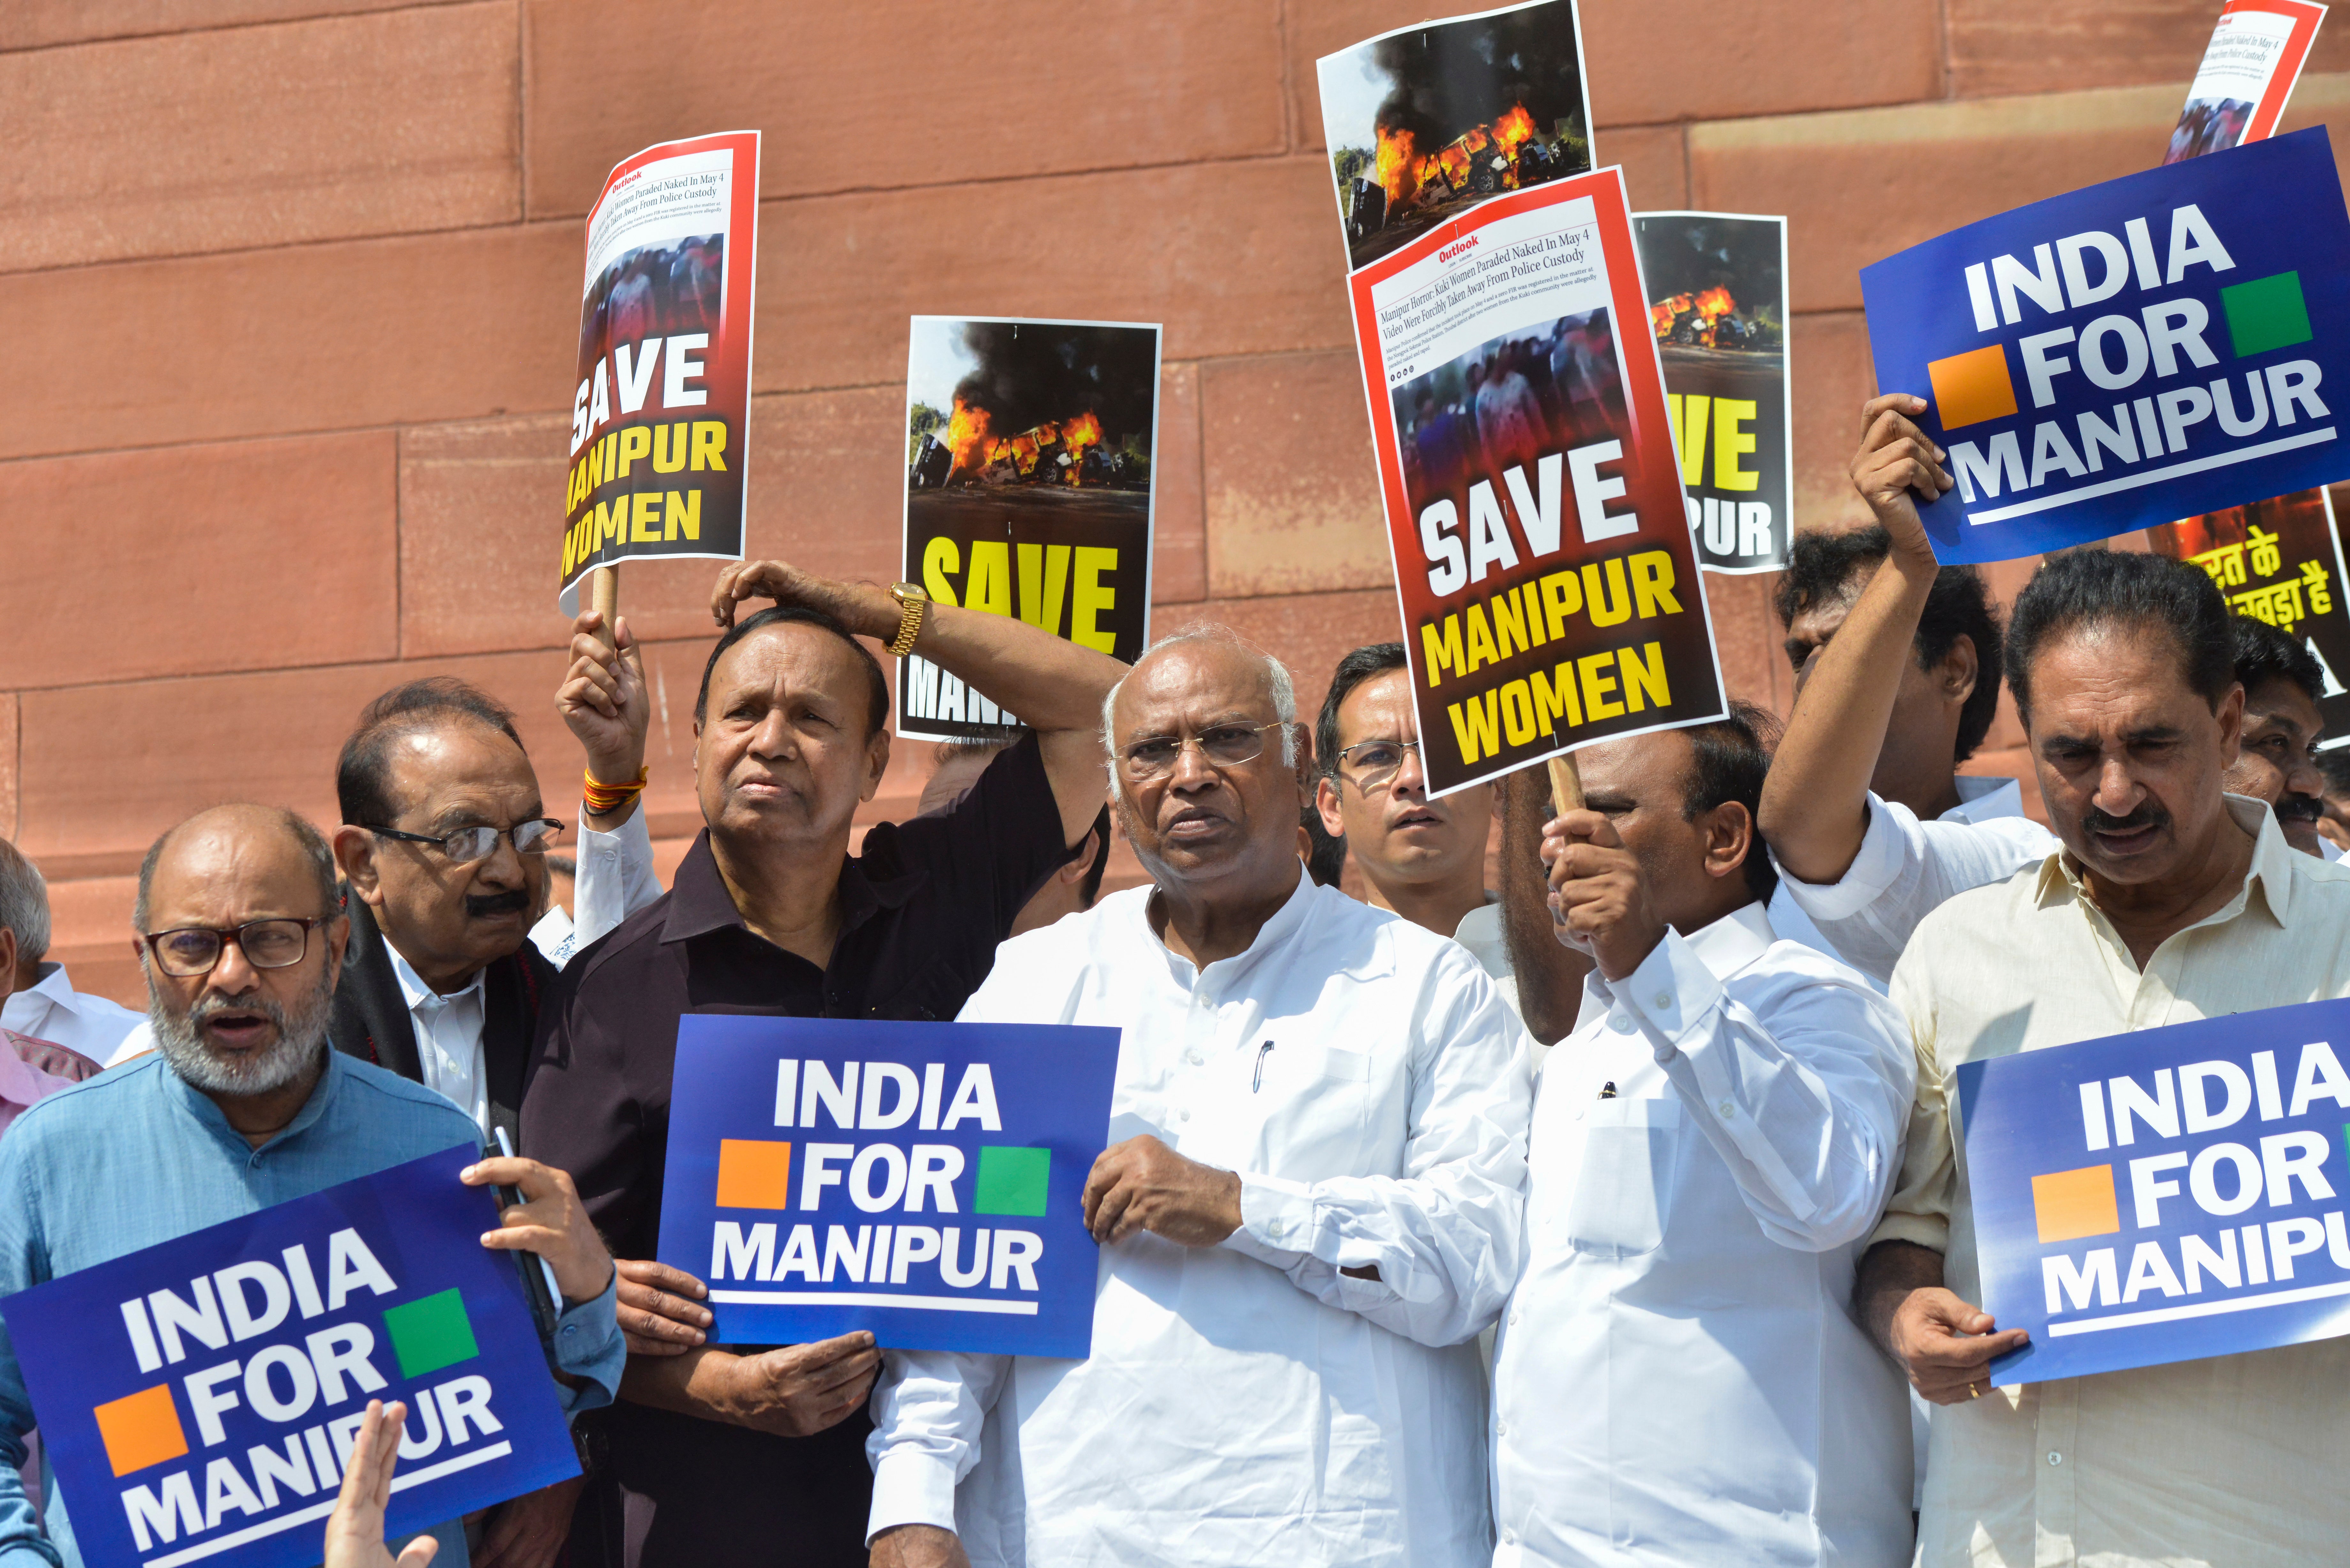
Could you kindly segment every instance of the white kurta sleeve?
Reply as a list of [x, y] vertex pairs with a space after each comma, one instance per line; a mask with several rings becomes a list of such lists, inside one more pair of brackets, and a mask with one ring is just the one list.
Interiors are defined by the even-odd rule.
[[1922, 821], [1907, 806], [1883, 800], [1872, 792], [1867, 798], [1868, 822], [1860, 848], [1844, 876], [1834, 883], [1808, 884], [1781, 870], [1782, 883], [1790, 897], [1847, 962], [1886, 982], [1918, 922], [1952, 896], [1980, 886], [2004, 880], [2028, 867], [2040, 864], [2057, 846], [2048, 830], [2024, 817], [1999, 817], [1977, 823]]
[[[1329, 1306], [1359, 1314], [1380, 1326], [1428, 1345], [1448, 1345], [1469, 1339], [1497, 1318], [1523, 1263], [1523, 1200], [1532, 1090], [1523, 1028], [1463, 950], [1434, 973], [1411, 1063], [1409, 1117], [1400, 1169], [1394, 1175], [1351, 1176], [1307, 1182], [1243, 1171], [1243, 1226], [1222, 1244], [1282, 1270], [1300, 1288]], [[1346, 1269], [1376, 1270], [1376, 1278], [1347, 1276]]]
[[1729, 993], [1687, 941], [1669, 931], [1632, 975], [1596, 987], [1633, 1018], [1703, 1135], [1728, 1165], [1746, 1205], [1766, 1235], [1783, 1247], [1824, 1251], [1860, 1239], [1875, 1225], [1898, 1171], [1916, 1072], [1905, 1023], [1888, 1002], [1819, 959], [1814, 971], [1774, 974], [1752, 1006]]
[[875, 1425], [866, 1447], [876, 1475], [867, 1539], [895, 1526], [922, 1524], [951, 1532], [955, 1529], [955, 1490], [978, 1461], [983, 1424], [1013, 1364], [1010, 1356], [893, 1351], [885, 1353], [883, 1369], [871, 1396], [870, 1411]]
[[573, 955], [611, 930], [629, 916], [660, 898], [662, 891], [653, 868], [653, 856], [646, 814], [641, 805], [614, 833], [600, 833], [584, 826], [587, 807], [583, 805], [573, 898], [574, 919], [572, 928], [553, 949], [541, 944], [546, 957], [561, 968]]

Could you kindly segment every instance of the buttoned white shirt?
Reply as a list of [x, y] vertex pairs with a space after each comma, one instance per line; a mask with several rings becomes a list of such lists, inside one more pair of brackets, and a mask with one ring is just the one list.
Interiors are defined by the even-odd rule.
[[1522, 1009], [1513, 968], [1507, 948], [1500, 902], [1489, 898], [1489, 901], [1469, 911], [1459, 923], [1453, 939], [1468, 950], [1495, 985], [1495, 990], [1513, 1014], [1522, 1019]]
[[1482, 1372], [1474, 1337], [1498, 1313], [1520, 1266], [1524, 1134], [1530, 1097], [1520, 1025], [1462, 947], [1304, 877], [1244, 952], [1196, 970], [1152, 929], [1147, 886], [1006, 943], [962, 1020], [1119, 1026], [1123, 1031], [1107, 1144], [1149, 1133], [1191, 1159], [1241, 1173], [1243, 1225], [1219, 1247], [1186, 1248], [1146, 1231], [1101, 1250], [1091, 1352], [1085, 1361], [890, 1352], [874, 1396], [872, 1531], [915, 1522], [958, 1530], [973, 1564], [1345, 1564], [1352, 1568], [1466, 1568], [1491, 1554]]
[[466, 1112], [488, 1135], [489, 1118], [484, 1034], [485, 1015], [484, 972], [477, 970], [465, 988], [448, 995], [437, 992], [419, 976], [403, 956], [387, 941], [386, 950], [415, 1030], [421, 1081]]
[[1782, 868], [1770, 915], [1781, 934], [1828, 952], [1873, 978], [1881, 992], [1918, 923], [1948, 898], [1974, 888], [2000, 882], [2045, 859], [2059, 845], [2053, 833], [2022, 815], [2021, 780], [1960, 775], [1954, 780], [1960, 803], [1929, 824], [1905, 805], [1867, 794], [1868, 821], [1860, 848], [1844, 876], [1834, 883], [1804, 884]]
[[1908, 1560], [1912, 1463], [1908, 1407], [1900, 1376], [1847, 1316], [1855, 1264], [1898, 1172], [1916, 1071], [1902, 1016], [1848, 968], [1773, 932], [1761, 904], [1750, 904], [1687, 938], [1669, 933], [1631, 975], [1613, 983], [1592, 972], [1581, 1024], [1550, 1055], [1541, 1079], [1531, 1138], [1526, 1268], [1503, 1320], [1494, 1376], [1495, 1566], [1644, 1563], [1889, 1565]]
[[96, 1062], [107, 1064], [133, 1029], [143, 1028], [145, 1016], [104, 998], [74, 991], [63, 964], [52, 961], [38, 966], [39, 981], [27, 990], [11, 994], [0, 1007], [0, 1027], [68, 1048]]

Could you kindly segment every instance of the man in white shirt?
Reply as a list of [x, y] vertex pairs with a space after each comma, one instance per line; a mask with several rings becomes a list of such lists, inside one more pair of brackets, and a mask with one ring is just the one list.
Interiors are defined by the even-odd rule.
[[1484, 886], [1486, 854], [1493, 819], [1494, 787], [1482, 784], [1433, 801], [1428, 796], [1404, 645], [1392, 641], [1355, 649], [1337, 663], [1314, 732], [1317, 774], [1314, 805], [1326, 833], [1344, 841], [1364, 880], [1367, 901], [1468, 947], [1514, 1013], [1518, 992], [1503, 941], [1499, 905]]
[[144, 1016], [109, 1000], [74, 991], [63, 964], [45, 961], [50, 939], [50, 911], [45, 880], [33, 863], [5, 839], [0, 839], [0, 1028], [58, 1044], [99, 1063], [107, 1063], [130, 1033], [143, 1025]]
[[1487, 1561], [1491, 1541], [1478, 1331], [1493, 1318], [1518, 1269], [1527, 1084], [1518, 1027], [1483, 972], [1459, 945], [1309, 881], [1297, 860], [1295, 816], [1308, 779], [1286, 670], [1228, 634], [1202, 629], [1147, 651], [1105, 706], [1116, 809], [1156, 886], [1110, 895], [1092, 911], [1006, 943], [963, 1020], [1115, 1025], [1124, 1031], [1107, 1148], [1087, 1182], [1087, 1221], [1103, 1246], [1090, 1358], [1081, 1361], [894, 1352], [874, 1393], [872, 1559], [876, 1564], [1344, 1564], [1355, 1568], [1460, 1568]]
[[1980, 746], [1997, 709], [2002, 638], [1981, 579], [1969, 567], [1939, 567], [1921, 529], [1903, 525], [1878, 477], [1891, 421], [1924, 408], [1924, 400], [1896, 394], [1869, 401], [1852, 473], [1878, 525], [1843, 533], [1799, 532], [1776, 601], [1796, 676], [1796, 700], [1763, 794], [1759, 823], [1782, 879], [1770, 913], [1782, 934], [1822, 947], [1884, 983], [1918, 921], [1946, 898], [2040, 861], [2055, 845], [2046, 829], [2022, 816], [2020, 782], [1959, 776], [1953, 770]]
[[1752, 828], [1769, 759], [1743, 703], [1724, 722], [1586, 747], [1577, 753], [1587, 806], [1548, 825], [1543, 842], [1561, 934], [1596, 957], [1582, 1023], [1544, 1066], [1531, 1134], [1527, 1267], [1504, 1315], [1495, 1374], [1496, 1568], [1648, 1563], [1879, 1565], [1907, 1562], [1911, 1533], [1909, 1422], [1901, 1380], [1847, 1314], [1855, 1263], [1898, 1172], [1915, 1074], [1901, 1017], [1851, 969], [1773, 932], [1763, 908], [1774, 878]]

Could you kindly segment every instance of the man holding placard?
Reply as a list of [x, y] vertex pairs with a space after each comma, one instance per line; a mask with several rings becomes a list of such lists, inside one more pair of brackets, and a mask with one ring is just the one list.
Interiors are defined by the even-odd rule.
[[[2029, 1050], [2340, 995], [2350, 989], [2350, 875], [2291, 850], [2263, 806], [2222, 794], [2221, 775], [2240, 744], [2242, 701], [2227, 607], [2204, 573], [2153, 556], [2097, 550], [2051, 559], [2018, 599], [2008, 639], [2009, 675], [2063, 850], [2002, 883], [1959, 894], [1924, 919], [1893, 978], [1892, 998], [1908, 1016], [1918, 1055], [1918, 1090], [1900, 1179], [1856, 1288], [1862, 1318], [1937, 1411], [1918, 1549], [1922, 1564], [2304, 1563], [2330, 1558], [2350, 1522], [2330, 1469], [2350, 1436], [2338, 1390], [2350, 1368], [2350, 1341], [2339, 1339], [1994, 1389], [1989, 1364], [2026, 1339], [1983, 1312], [1976, 1194], [2003, 1173], [1970, 1166], [1952, 1119], [1957, 1070]], [[1899, 416], [1886, 422], [1867, 499], [1904, 549], [1925, 548], [1911, 494], [1931, 497], [1949, 485], [1933, 441]], [[2191, 1456], [2198, 1485], [2185, 1493], [2165, 1479], [2180, 1456]]]
[[[626, 1259], [655, 1259], [680, 1016], [691, 1010], [754, 1011], [802, 1017], [948, 1020], [962, 1006], [1031, 895], [1087, 836], [1101, 807], [1100, 703], [1124, 666], [1019, 618], [930, 601], [909, 583], [890, 590], [821, 578], [778, 562], [754, 562], [722, 571], [712, 603], [721, 627], [695, 705], [697, 793], [707, 826], [679, 867], [669, 894], [629, 919], [563, 972], [522, 1112], [524, 1150], [577, 1175], [590, 1212]], [[655, 1265], [621, 1314], [632, 1350], [621, 1403], [601, 1420], [625, 1518], [628, 1566], [833, 1563], [860, 1553], [869, 1482], [858, 1417], [876, 1364], [869, 1334], [743, 1354], [703, 1344], [702, 1282]], [[871, 828], [851, 856], [857, 807], [875, 794], [889, 760], [889, 684], [859, 635], [933, 663], [1032, 726], [947, 813]], [[737, 620], [738, 605], [757, 597], [776, 603]]]
[[[165, 834], [149, 853], [139, 881], [135, 941], [148, 981], [157, 1054], [46, 1100], [11, 1129], [0, 1164], [0, 1298], [215, 1224], [458, 1146], [481, 1147], [474, 1123], [435, 1093], [328, 1048], [330, 1002], [348, 940], [330, 852], [316, 830], [289, 813], [260, 806], [224, 806], [199, 815]], [[469, 1185], [515, 1184], [528, 1203], [506, 1211], [483, 1245], [540, 1253], [564, 1296], [553, 1347], [573, 1409], [608, 1402], [619, 1381], [622, 1347], [614, 1317], [614, 1267], [565, 1175], [532, 1162], [493, 1158], [466, 1168]], [[0, 1562], [11, 1568], [80, 1561], [62, 1491], [48, 1503], [46, 1542], [21, 1488], [22, 1435], [34, 1424], [12, 1333], [0, 1333]], [[118, 1409], [109, 1447], [118, 1478], [144, 1467], [180, 1429], [168, 1394], [130, 1430]], [[222, 1362], [184, 1392], [207, 1438], [238, 1403], [235, 1363]], [[204, 1531], [264, 1506], [239, 1478], [208, 1474]], [[331, 1386], [345, 1392], [382, 1384], [352, 1345], [344, 1345]], [[187, 1332], [216, 1350], [230, 1345], [207, 1290], [192, 1293], [203, 1312]], [[445, 1563], [466, 1560], [462, 1530], [441, 1528]], [[102, 1491], [79, 1504], [120, 1531]], [[250, 1339], [286, 1315], [276, 1313], [240, 1325]], [[99, 1316], [89, 1332], [120, 1334], [124, 1320]], [[255, 1403], [280, 1397], [265, 1381]]]
[[1286, 670], [1219, 628], [1180, 633], [1146, 652], [1104, 708], [1118, 812], [1153, 882], [1004, 945], [963, 1022], [1116, 1025], [1124, 1031], [1108, 1139], [1083, 1190], [1087, 1222], [1103, 1249], [1088, 1359], [895, 1352], [875, 1400], [875, 1563], [1304, 1563], [1466, 1568], [1490, 1553], [1478, 1334], [1517, 1275], [1528, 1086], [1522, 1032], [1486, 974], [1459, 944], [1311, 882], [1297, 859], [1296, 817], [1311, 771]]

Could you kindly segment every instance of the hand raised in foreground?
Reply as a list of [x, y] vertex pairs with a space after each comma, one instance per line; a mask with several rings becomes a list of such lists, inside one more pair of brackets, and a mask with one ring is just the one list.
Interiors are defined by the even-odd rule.
[[640, 650], [625, 618], [615, 618], [616, 647], [605, 644], [602, 617], [591, 607], [576, 618], [570, 647], [571, 660], [556, 697], [556, 709], [585, 752], [588, 772], [601, 784], [617, 785], [634, 783], [643, 763], [651, 708]]
[[1551, 888], [1547, 899], [1560, 941], [1592, 956], [1605, 978], [1617, 981], [1634, 972], [1666, 935], [1667, 924], [1657, 913], [1639, 863], [1626, 846], [1607, 815], [1594, 810], [1571, 811], [1545, 825], [1540, 851]]
[[1099, 1244], [1111, 1245], [1142, 1230], [1185, 1246], [1214, 1246], [1233, 1233], [1242, 1225], [1242, 1182], [1237, 1174], [1188, 1159], [1152, 1136], [1132, 1137], [1104, 1151], [1096, 1160], [1083, 1191], [1083, 1210], [1088, 1230]]
[[895, 636], [899, 618], [899, 608], [883, 589], [869, 584], [848, 584], [819, 576], [779, 560], [733, 562], [722, 569], [714, 585], [711, 606], [716, 624], [723, 628], [734, 626], [738, 607], [745, 598], [764, 597], [782, 605], [803, 605], [818, 609], [841, 621], [852, 632], [886, 640]]
[[428, 1535], [411, 1542], [395, 1561], [385, 1543], [383, 1528], [407, 1407], [396, 1402], [388, 1407], [371, 1399], [359, 1425], [338, 1500], [326, 1525], [323, 1568], [425, 1568], [436, 1553], [439, 1542]]
[[516, 1189], [525, 1201], [502, 1210], [499, 1229], [484, 1234], [481, 1244], [492, 1250], [525, 1251], [539, 1254], [551, 1265], [565, 1301], [574, 1305], [595, 1300], [616, 1278], [612, 1260], [586, 1212], [568, 1173], [527, 1158], [493, 1156], [462, 1171], [460, 1179], [471, 1186], [500, 1186]]
[[1942, 466], [1948, 455], [1912, 421], [1929, 408], [1927, 399], [1895, 392], [1872, 399], [1864, 405], [1862, 442], [1849, 468], [1853, 482], [1897, 550], [1932, 561], [1933, 552], [1916, 507], [1918, 501], [1930, 503], [1953, 487], [1954, 481]]
[[1996, 1356], [2022, 1347], [2029, 1338], [2023, 1330], [1997, 1331], [1994, 1318], [1944, 1287], [1928, 1287], [1912, 1290], [1894, 1311], [1887, 1332], [1892, 1350], [1918, 1391], [1931, 1403], [1949, 1405], [1980, 1397], [1989, 1386], [1989, 1362]]
[[870, 1550], [869, 1568], [969, 1568], [969, 1560], [956, 1533], [930, 1525], [905, 1525], [886, 1530], [875, 1537]]
[[682, 1271], [651, 1261], [619, 1260], [618, 1318], [630, 1355], [661, 1357], [680, 1355], [706, 1343], [706, 1331], [714, 1320], [710, 1311], [698, 1303], [708, 1295], [706, 1284]]

